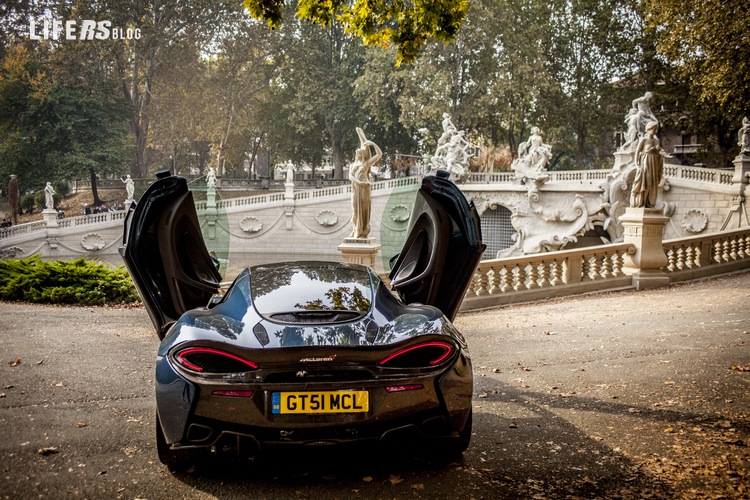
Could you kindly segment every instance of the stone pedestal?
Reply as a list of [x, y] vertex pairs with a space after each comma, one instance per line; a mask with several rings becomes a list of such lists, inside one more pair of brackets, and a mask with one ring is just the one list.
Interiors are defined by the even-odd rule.
[[371, 268], [376, 269], [378, 254], [382, 246], [376, 243], [374, 238], [345, 238], [342, 244], [337, 247], [343, 258], [343, 263], [349, 263], [365, 265]]
[[57, 210], [47, 208], [42, 211], [43, 219], [48, 227], [58, 227]]
[[624, 228], [624, 242], [634, 244], [636, 248], [635, 254], [625, 256], [623, 272], [633, 277], [633, 281], [638, 290], [663, 286], [669, 283], [670, 279], [666, 272], [662, 270], [668, 263], [668, 258], [664, 251], [662, 237], [664, 228], [669, 219], [663, 213], [662, 209], [648, 208], [636, 208], [628, 207], [625, 213], [620, 219]]
[[214, 187], [208, 187], [206, 192], [207, 200], [205, 212], [207, 227], [207, 235], [209, 240], [214, 240], [216, 237], [216, 224], [218, 212], [216, 202], [216, 191]]
[[750, 155], [740, 153], [733, 161], [735, 168], [735, 173], [733, 177], [732, 182], [736, 184], [748, 184], [750, 180], [748, 177], [750, 174]]

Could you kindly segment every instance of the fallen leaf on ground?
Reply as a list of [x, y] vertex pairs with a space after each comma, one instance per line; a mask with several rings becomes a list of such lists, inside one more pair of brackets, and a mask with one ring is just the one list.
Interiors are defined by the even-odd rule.
[[21, 365], [22, 363], [20, 358], [15, 359], [17, 360], [13, 360], [8, 362], [9, 366], [13, 367]]
[[40, 448], [38, 451], [39, 454], [44, 455], [48, 455], [52, 454], [59, 453], [59, 451], [58, 447], [47, 447], [43, 448]]
[[734, 370], [742, 372], [750, 372], [750, 365], [733, 365], [732, 364], [731, 369]]

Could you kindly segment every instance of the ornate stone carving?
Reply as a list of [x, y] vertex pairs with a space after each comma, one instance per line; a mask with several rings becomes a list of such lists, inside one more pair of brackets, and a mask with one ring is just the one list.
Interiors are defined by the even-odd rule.
[[400, 204], [391, 208], [390, 213], [390, 218], [395, 222], [405, 222], [409, 220], [410, 216], [410, 208], [404, 205]]
[[338, 217], [336, 213], [330, 210], [324, 210], [319, 212], [316, 216], [316, 221], [322, 226], [326, 226], [326, 227], [335, 225], [338, 221]]
[[240, 220], [239, 225], [244, 232], [253, 233], [259, 232], [263, 228], [263, 224], [261, 220], [253, 216], [247, 216]]
[[702, 209], [691, 209], [683, 217], [682, 224], [686, 231], [693, 233], [700, 233], [706, 229], [708, 222], [708, 216]]
[[89, 251], [97, 251], [102, 249], [105, 247], [106, 243], [105, 239], [101, 235], [97, 233], [89, 233], [82, 237], [81, 244], [83, 248]]

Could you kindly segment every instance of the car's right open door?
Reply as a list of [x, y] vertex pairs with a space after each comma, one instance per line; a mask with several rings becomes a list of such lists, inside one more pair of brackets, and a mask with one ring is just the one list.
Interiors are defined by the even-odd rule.
[[486, 245], [482, 243], [480, 220], [473, 203], [469, 203], [458, 187], [450, 181], [448, 172], [439, 170], [436, 176], [425, 177], [417, 195], [410, 220], [407, 238], [390, 274], [391, 285], [406, 303], [420, 303], [437, 307], [452, 321], [455, 317]]

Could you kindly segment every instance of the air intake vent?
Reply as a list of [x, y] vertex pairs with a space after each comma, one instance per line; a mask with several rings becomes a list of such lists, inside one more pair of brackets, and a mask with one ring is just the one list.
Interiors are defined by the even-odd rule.
[[277, 322], [303, 324], [326, 324], [350, 322], [362, 317], [362, 313], [351, 311], [299, 311], [295, 312], [291, 312], [277, 313], [270, 315], [270, 319]]
[[253, 331], [259, 343], [264, 347], [270, 343], [270, 340], [267, 332], [265, 328], [262, 324], [259, 323], [254, 326]]

